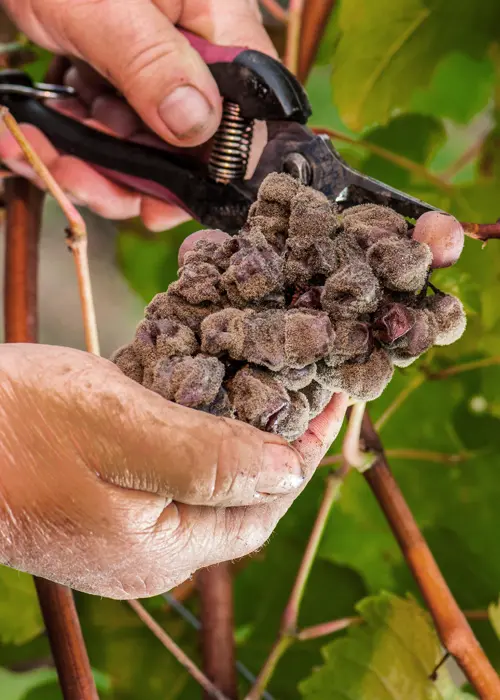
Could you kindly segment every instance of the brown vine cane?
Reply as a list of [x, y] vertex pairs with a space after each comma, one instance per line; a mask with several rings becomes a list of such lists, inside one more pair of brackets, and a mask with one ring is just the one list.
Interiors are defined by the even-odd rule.
[[[5, 319], [5, 342], [37, 342], [38, 329], [37, 314], [37, 285], [39, 232], [44, 195], [26, 180], [19, 178], [13, 178], [6, 181], [6, 199], [7, 207], [4, 297]], [[35, 577], [35, 585], [62, 691], [65, 700], [98, 700], [98, 697], [72, 593], [69, 588]]]

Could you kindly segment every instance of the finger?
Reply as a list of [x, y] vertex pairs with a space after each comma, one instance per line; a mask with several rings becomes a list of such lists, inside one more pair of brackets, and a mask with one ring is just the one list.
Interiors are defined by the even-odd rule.
[[116, 97], [108, 95], [101, 95], [94, 100], [92, 104], [90, 114], [93, 120], [99, 122], [107, 127], [116, 135], [122, 138], [130, 138], [137, 131], [141, 128], [141, 122], [136, 113], [122, 100]]
[[229, 234], [217, 229], [206, 229], [194, 233], [185, 238], [179, 249], [178, 256], [178, 260], [179, 266], [182, 266], [184, 258], [187, 252], [193, 249], [198, 240], [209, 240], [215, 242], [223, 242], [230, 238]]
[[[178, 21], [179, 25], [201, 36], [215, 44], [241, 46], [264, 52], [272, 56], [277, 56], [276, 50], [264, 27], [257, 3], [253, 0], [232, 0], [231, 9], [229, 13], [227, 0], [191, 0], [191, 2], [182, 4], [182, 10]], [[171, 0], [156, 0], [157, 5], [166, 11]]]
[[309, 476], [314, 472], [320, 461], [326, 453], [337, 436], [342, 426], [346, 411], [348, 406], [349, 398], [345, 393], [336, 393], [332, 398], [322, 413], [312, 420], [303, 436], [294, 441], [293, 445], [302, 456]]
[[141, 205], [140, 216], [145, 226], [150, 230], [154, 232], [166, 231], [191, 220], [191, 216], [181, 208], [161, 201], [152, 197], [144, 196], [141, 200]]
[[274, 530], [282, 514], [281, 509], [275, 506], [275, 502], [257, 506], [243, 507], [217, 508], [189, 506], [173, 502], [167, 506], [157, 521], [150, 547], [160, 556], [163, 551], [165, 555], [164, 570], [168, 570], [168, 562], [174, 560], [179, 569], [178, 579], [174, 585], [185, 580], [196, 571], [202, 568], [248, 555], [263, 546]]
[[[44, 163], [49, 167], [58, 158], [58, 152], [46, 137], [35, 127], [29, 124], [21, 124], [21, 130], [23, 134]], [[0, 158], [6, 162], [17, 161], [26, 161], [20, 146], [6, 127], [3, 124], [0, 128]]]
[[112, 88], [107, 81], [87, 64], [82, 61], [75, 60], [73, 64], [64, 75], [64, 84], [74, 89], [79, 97], [87, 106], [91, 106], [95, 99], [102, 95], [110, 92]]
[[89, 207], [96, 213], [105, 218], [115, 220], [121, 220], [139, 216], [140, 210], [140, 195], [124, 188], [109, 180], [86, 163], [72, 156], [60, 156], [51, 168], [51, 173], [66, 193], [70, 195], [79, 205]]
[[90, 113], [87, 105], [78, 98], [65, 98], [63, 99], [55, 99], [47, 100], [47, 106], [65, 115], [78, 120], [83, 120], [89, 117]]
[[124, 488], [148, 492], [193, 505], [231, 506], [258, 503], [267, 497], [296, 491], [303, 482], [302, 463], [298, 453], [282, 439], [235, 420], [222, 419], [169, 402], [126, 377], [113, 363], [76, 350], [39, 345], [25, 345], [22, 349], [5, 346], [0, 348], [2, 364], [30, 396], [43, 413], [52, 431], [70, 444], [72, 452], [81, 445], [81, 461], [92, 466], [92, 472], [105, 481]]
[[125, 3], [120, 0], [103, 0], [99, 3], [75, 2], [61, 4], [59, 25], [63, 30], [60, 38], [75, 55], [87, 61], [114, 84], [146, 123], [165, 140], [177, 145], [197, 145], [209, 139], [219, 124], [221, 113], [221, 99], [214, 79], [199, 55], [190, 45], [186, 38], [180, 34], [162, 11], [152, 3], [145, 0]]

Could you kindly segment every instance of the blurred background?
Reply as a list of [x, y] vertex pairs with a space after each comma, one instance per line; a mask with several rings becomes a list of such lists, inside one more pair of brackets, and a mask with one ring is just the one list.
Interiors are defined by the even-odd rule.
[[[400, 0], [396, 3], [365, 0], [342, 0], [335, 5], [306, 86], [313, 109], [312, 125], [330, 129], [335, 146], [347, 161], [364, 172], [442, 208], [466, 222], [495, 222], [500, 216], [500, 33], [500, 4], [492, 0], [484, 0], [480, 5], [463, 0]], [[370, 406], [397, 479], [459, 604], [471, 614], [473, 628], [496, 668], [500, 669], [498, 604], [500, 582], [500, 242], [490, 241], [485, 248], [468, 238], [460, 263], [433, 276], [434, 283], [461, 298], [468, 314], [468, 330], [455, 346], [436, 349], [407, 369], [398, 372], [384, 395]], [[301, 610], [301, 627], [357, 614], [357, 604], [367, 596], [380, 596], [383, 591], [422, 601], [396, 543], [368, 487], [358, 473], [350, 474], [328, 521]], [[88, 225], [90, 263], [103, 355], [130, 340], [147, 302], [177, 276], [177, 250], [185, 235], [200, 227], [193, 222], [159, 234], [147, 233], [137, 221], [109, 222], [82, 210]], [[476, 697], [454, 683], [431, 692], [402, 651], [382, 635], [382, 622], [365, 644], [359, 669], [332, 662], [346, 634], [293, 644], [280, 663], [268, 688], [274, 698], [338, 699], [348, 687], [350, 700]], [[115, 700], [197, 699], [200, 690], [123, 603], [78, 595], [77, 602], [102, 698]], [[319, 472], [261, 552], [235, 566], [236, 630], [239, 657], [255, 673], [267, 657], [323, 492], [327, 466]], [[30, 578], [0, 568], [0, 697], [4, 700], [56, 700], [60, 699]], [[46, 199], [41, 244], [40, 289], [40, 341], [84, 348], [73, 261], [64, 244], [65, 222], [54, 201]], [[186, 651], [198, 659], [197, 634], [160, 596], [147, 602], [148, 608]], [[379, 661], [413, 682], [404, 690], [379, 696], [368, 669], [377, 652]], [[23, 51], [33, 50], [0, 15], [0, 41], [6, 46], [19, 41]], [[266, 23], [278, 47], [284, 47], [285, 26], [266, 12]], [[191, 582], [176, 593], [193, 614], [200, 613]], [[28, 68], [36, 78], [43, 75], [50, 57], [38, 50]], [[308, 679], [315, 667], [320, 667], [324, 686]], [[395, 616], [394, 629], [412, 627]], [[417, 648], [424, 648], [425, 640], [414, 639]]]

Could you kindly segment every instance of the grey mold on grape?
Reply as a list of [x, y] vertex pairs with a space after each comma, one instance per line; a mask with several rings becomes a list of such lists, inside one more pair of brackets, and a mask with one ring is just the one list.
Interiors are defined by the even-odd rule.
[[172, 401], [219, 416], [235, 418], [292, 440], [304, 433], [310, 420], [322, 411], [336, 391], [344, 391], [357, 400], [377, 399], [393, 376], [394, 366], [405, 367], [435, 344], [446, 344], [459, 338], [465, 327], [465, 315], [459, 299], [439, 293], [425, 296], [433, 257], [429, 246], [412, 239], [406, 220], [390, 209], [369, 203], [341, 211], [321, 193], [302, 185], [288, 175], [274, 173], [264, 180], [240, 235], [218, 242], [200, 238], [185, 255], [178, 279], [149, 303], [132, 343], [119, 349], [112, 359], [127, 376]]

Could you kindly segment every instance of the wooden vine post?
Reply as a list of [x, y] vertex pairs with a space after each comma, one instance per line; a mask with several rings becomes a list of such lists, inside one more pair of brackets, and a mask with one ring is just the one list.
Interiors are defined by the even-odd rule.
[[[7, 209], [5, 239], [4, 315], [5, 321], [5, 342], [37, 343], [38, 329], [37, 286], [39, 233], [44, 195], [26, 180], [19, 178], [11, 178], [6, 181], [5, 193]], [[35, 585], [62, 691], [65, 700], [99, 700], [93, 677], [72, 593], [69, 588], [35, 577]]]

